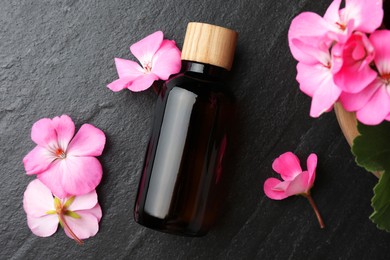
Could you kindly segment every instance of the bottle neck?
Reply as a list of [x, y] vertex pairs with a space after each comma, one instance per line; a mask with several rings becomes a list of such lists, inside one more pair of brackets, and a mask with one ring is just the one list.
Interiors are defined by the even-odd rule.
[[181, 72], [190, 76], [205, 79], [222, 81], [227, 78], [229, 71], [223, 68], [216, 66], [199, 62], [182, 60], [182, 67]]

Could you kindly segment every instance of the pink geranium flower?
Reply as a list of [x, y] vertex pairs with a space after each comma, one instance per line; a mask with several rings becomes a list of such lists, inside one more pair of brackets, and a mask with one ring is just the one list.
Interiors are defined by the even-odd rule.
[[342, 65], [339, 71], [334, 76], [334, 81], [339, 88], [344, 91], [350, 93], [356, 93], [361, 91], [369, 85], [376, 77], [377, 73], [370, 67], [370, 63], [373, 61], [375, 52], [374, 48], [365, 34], [357, 32], [350, 36], [345, 44], [336, 44], [332, 49], [332, 54], [340, 58]]
[[70, 195], [81, 195], [90, 192], [96, 188], [100, 181], [102, 176], [102, 167], [99, 161], [94, 157], [101, 155], [105, 144], [105, 136], [103, 132], [97, 128], [89, 124], [83, 124], [78, 132], [74, 137], [75, 130], [75, 126], [71, 118], [65, 114], [60, 117], [56, 117], [52, 119], [44, 118], [34, 123], [31, 134], [31, 138], [37, 145], [34, 149], [25, 156], [23, 160], [25, 169], [28, 175], [36, 174], [39, 180], [43, 182], [57, 197], [64, 198]]
[[369, 39], [374, 47], [376, 53], [374, 61], [378, 72], [376, 79], [364, 90], [355, 94], [344, 93], [341, 97], [341, 101], [344, 107], [349, 111], [357, 111], [356, 114], [358, 120], [363, 123], [369, 125], [376, 125], [385, 120], [390, 121], [390, 43], [390, 30], [379, 30], [370, 35]]
[[316, 174], [317, 158], [316, 154], [310, 154], [307, 160], [307, 171], [302, 170], [299, 160], [296, 155], [291, 152], [286, 152], [273, 161], [272, 168], [279, 174], [280, 174], [283, 181], [275, 178], [268, 178], [264, 184], [264, 191], [267, 197], [276, 200], [281, 200], [294, 195], [302, 195], [308, 199], [316, 214], [322, 229], [324, 227], [324, 223], [314, 202], [310, 194], [310, 190], [313, 186]]
[[98, 205], [96, 190], [84, 195], [61, 198], [53, 197], [52, 192], [40, 181], [37, 179], [29, 183], [24, 194], [23, 205], [25, 211], [27, 215], [27, 222], [29, 227], [34, 234], [41, 237], [46, 237], [50, 236], [56, 232], [59, 222], [64, 229], [67, 236], [73, 239], [80, 244], [84, 242], [80, 239], [85, 239], [95, 235], [99, 229], [99, 223], [102, 216], [102, 212], [99, 203]]
[[170, 75], [180, 72], [181, 65], [181, 52], [176, 46], [175, 42], [171, 40], [164, 40], [162, 31], [158, 31], [135, 43], [130, 48], [131, 53], [140, 61], [141, 65], [133, 61], [117, 58], [115, 58], [115, 62], [119, 78], [119, 79], [107, 85], [108, 88], [116, 92], [126, 88], [132, 91], [142, 91], [150, 87], [154, 81], [159, 79], [163, 80], [167, 80]]

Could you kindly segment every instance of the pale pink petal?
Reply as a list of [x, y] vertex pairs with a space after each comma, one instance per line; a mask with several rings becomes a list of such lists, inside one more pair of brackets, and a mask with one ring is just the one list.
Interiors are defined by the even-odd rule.
[[95, 216], [97, 219], [99, 223], [102, 217], [102, 211], [100, 206], [98, 202], [92, 209], [84, 210], [78, 210], [77, 213], [80, 212], [84, 212], [84, 211]]
[[295, 179], [291, 181], [289, 186], [288, 187], [285, 192], [287, 196], [298, 195], [298, 194], [307, 193], [310, 189], [309, 181], [310, 177], [308, 171], [304, 171], [295, 177]]
[[335, 23], [339, 21], [340, 18], [339, 13], [340, 6], [341, 2], [341, 0], [334, 0], [328, 8], [323, 18], [329, 23], [335, 24]]
[[302, 52], [302, 47], [298, 48], [294, 43], [294, 39], [299, 39], [304, 40], [304, 44], [308, 44], [314, 46], [320, 46], [320, 42], [322, 38], [326, 37], [329, 31], [329, 26], [324, 19], [320, 16], [314, 13], [310, 12], [304, 12], [295, 17], [292, 22], [289, 29], [288, 33], [288, 37], [290, 50], [295, 59], [301, 62], [308, 64], [316, 63], [317, 59], [314, 58], [303, 51]]
[[354, 20], [354, 30], [363, 32], [367, 33], [371, 33], [375, 31], [381, 24], [383, 19], [384, 14], [382, 5], [383, 5], [382, 0], [346, 0], [345, 8], [344, 13], [344, 20], [348, 21], [350, 20]]
[[171, 74], [175, 74], [179, 72], [181, 68], [181, 52], [176, 46], [175, 42], [170, 40], [163, 40], [161, 46], [155, 54], [153, 58], [152, 65], [152, 73], [156, 74], [159, 78], [163, 80], [167, 80]]
[[338, 99], [342, 91], [334, 84], [332, 75], [329, 71], [328, 73], [324, 74], [320, 84], [317, 89], [313, 96], [311, 105], [310, 116], [313, 117], [319, 117], [323, 113], [329, 111], [333, 106], [333, 105]]
[[115, 58], [115, 63], [117, 71], [119, 78], [125, 78], [131, 81], [144, 74], [144, 69], [137, 63], [133, 61], [123, 59], [119, 58]]
[[345, 109], [348, 111], [356, 111], [361, 109], [372, 97], [379, 87], [380, 88], [383, 84], [382, 79], [378, 78], [377, 78], [367, 87], [360, 92], [356, 94], [343, 92], [340, 96], [340, 101]]
[[62, 164], [64, 160], [62, 159], [56, 159], [47, 170], [37, 175], [37, 178], [45, 185], [49, 188], [54, 195], [60, 198], [64, 198], [68, 196], [67, 192], [64, 188], [62, 182], [63, 178], [66, 178], [66, 174], [63, 173], [63, 170], [61, 164]]
[[329, 66], [331, 65], [331, 59], [329, 51], [329, 44], [324, 41], [319, 45], [313, 45], [313, 43], [321, 41], [322, 40], [316, 40], [315, 37], [311, 37], [308, 41], [310, 43], [306, 43], [301, 39], [303, 38], [297, 39], [293, 39], [292, 41], [295, 47], [313, 58], [311, 62], [303, 62], [306, 64], [314, 65], [320, 63], [324, 65]]
[[318, 159], [316, 154], [312, 153], [312, 155], [311, 153], [307, 159], [307, 166], [308, 170], [307, 170], [309, 175], [308, 186], [311, 188], [313, 186], [315, 179], [316, 175], [316, 171], [317, 163]]
[[29, 183], [24, 193], [23, 202], [23, 206], [25, 211], [27, 215], [34, 217], [40, 217], [46, 215], [48, 210], [54, 210], [54, 199], [51, 192], [42, 182], [36, 179]]
[[133, 55], [140, 61], [143, 67], [145, 67], [145, 63], [151, 62], [153, 57], [157, 51], [160, 47], [163, 40], [163, 34], [161, 31], [157, 31], [134, 44], [130, 47], [130, 50]]
[[358, 110], [356, 114], [358, 120], [363, 123], [367, 125], [376, 125], [381, 123], [387, 116], [390, 112], [390, 97], [388, 91], [386, 90], [386, 86], [381, 86], [383, 87], [379, 87], [373, 96], [362, 109]]
[[[95, 235], [98, 231], [99, 230], [98, 219], [92, 214], [85, 211], [77, 211], [76, 213], [81, 217], [79, 218], [75, 218], [68, 216], [64, 216], [66, 222], [70, 228], [75, 234], [79, 239], [86, 239], [90, 237]], [[64, 229], [65, 232], [68, 237], [72, 238], [72, 237], [66, 229]]]
[[308, 65], [301, 62], [300, 61], [297, 65], [297, 75], [296, 80], [299, 82], [300, 86], [300, 90], [307, 95], [311, 97], [312, 97], [317, 90], [323, 82], [324, 78], [329, 71], [329, 69], [325, 67], [321, 64], [312, 65]]
[[83, 195], [75, 196], [74, 201], [70, 204], [71, 205], [67, 208], [72, 211], [83, 210], [88, 210], [93, 208], [98, 202], [97, 198], [98, 200], [97, 194], [95, 190]]
[[28, 215], [27, 216], [27, 223], [32, 232], [36, 235], [42, 237], [46, 237], [50, 236], [55, 233], [58, 227], [59, 220], [57, 214], [50, 214], [45, 216], [39, 217], [35, 217]]
[[132, 91], [137, 92], [145, 90], [152, 86], [153, 82], [156, 80], [158, 80], [158, 76], [152, 73], [148, 73], [143, 76], [138, 77], [137, 79], [133, 81], [131, 85], [128, 86], [128, 89]]
[[116, 92], [120, 91], [126, 88], [128, 88], [129, 84], [130, 86], [132, 82], [132, 79], [130, 78], [120, 78], [107, 85], [108, 88], [113, 91]]
[[106, 140], [104, 132], [92, 125], [88, 124], [81, 125], [81, 127], [71, 142], [70, 142], [67, 154], [73, 156], [100, 156], [104, 148]]
[[77, 157], [68, 155], [66, 159], [62, 160], [60, 164], [60, 172], [61, 176], [52, 176], [54, 177], [61, 178], [61, 185], [66, 192], [71, 195], [80, 195], [88, 193], [95, 189], [98, 184], [99, 184], [102, 177], [102, 167], [99, 161], [94, 157]]
[[70, 117], [66, 115], [62, 115], [61, 117], [55, 117], [52, 119], [52, 123], [57, 133], [57, 138], [59, 146], [60, 146], [65, 152], [67, 148], [70, 141], [74, 135], [75, 131], [75, 125], [71, 118]]
[[264, 192], [268, 198], [276, 200], [281, 200], [286, 198], [288, 197], [285, 192], [285, 191], [274, 190], [273, 188], [280, 183], [281, 183], [281, 181], [275, 178], [269, 178], [265, 181], [264, 186]]
[[272, 165], [273, 170], [280, 174], [284, 181], [289, 181], [294, 179], [296, 175], [300, 174], [302, 171], [300, 164], [300, 162], [296, 155], [291, 152], [286, 152], [275, 159]]
[[53, 144], [57, 145], [57, 134], [52, 122], [52, 120], [48, 118], [43, 118], [34, 123], [32, 127], [31, 138], [35, 143], [43, 147], [52, 146]]
[[370, 38], [369, 38], [371, 42], [375, 49], [376, 54], [375, 57], [375, 63], [381, 75], [390, 74], [390, 30], [379, 30], [371, 34]]
[[36, 146], [33, 150], [28, 153], [23, 159], [24, 166], [26, 171], [27, 175], [38, 174], [44, 171], [49, 167], [51, 163], [55, 158], [52, 153], [47, 150], [47, 149], [40, 146]]

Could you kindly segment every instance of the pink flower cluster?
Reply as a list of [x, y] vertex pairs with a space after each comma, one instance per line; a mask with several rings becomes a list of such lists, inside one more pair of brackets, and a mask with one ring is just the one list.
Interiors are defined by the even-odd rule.
[[39, 120], [32, 126], [31, 138], [38, 145], [24, 157], [23, 162], [27, 175], [37, 175], [37, 179], [32, 181], [25, 191], [23, 203], [27, 218], [28, 225], [34, 234], [44, 237], [52, 235], [57, 229], [58, 223], [63, 226], [67, 235], [82, 244], [81, 240], [96, 234], [99, 228], [98, 224], [101, 218], [102, 214], [95, 189], [102, 179], [102, 167], [100, 163], [95, 157], [101, 155], [104, 148], [106, 139], [104, 133], [99, 129], [89, 124], [83, 124], [75, 136], [75, 125], [70, 117], [65, 115], [53, 119], [45, 118]]
[[344, 8], [340, 9], [341, 0], [334, 0], [323, 17], [311, 12], [304, 12], [294, 18], [289, 29], [288, 37], [291, 53], [298, 62], [297, 69], [297, 81], [299, 82], [301, 91], [312, 98], [310, 113], [311, 117], [318, 117], [323, 113], [331, 110], [335, 102], [340, 102], [347, 111], [354, 111], [359, 121], [369, 125], [376, 125], [385, 120], [390, 121], [390, 30], [377, 30], [382, 23], [384, 13], [382, 0], [346, 0]]

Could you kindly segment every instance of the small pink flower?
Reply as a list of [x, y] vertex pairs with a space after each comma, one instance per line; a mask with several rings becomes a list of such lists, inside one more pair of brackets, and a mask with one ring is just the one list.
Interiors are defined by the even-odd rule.
[[36, 174], [39, 180], [43, 182], [57, 197], [64, 198], [70, 195], [81, 195], [90, 192], [96, 188], [100, 181], [102, 176], [102, 167], [99, 161], [94, 157], [101, 155], [105, 144], [105, 135], [101, 130], [89, 124], [83, 124], [78, 132], [74, 137], [75, 130], [75, 126], [71, 118], [65, 114], [60, 117], [56, 117], [52, 119], [44, 118], [33, 124], [31, 135], [32, 140], [38, 145], [24, 157], [23, 161], [26, 172], [29, 175]]
[[373, 61], [375, 52], [374, 48], [365, 34], [357, 32], [350, 36], [345, 44], [336, 44], [332, 49], [332, 54], [340, 58], [342, 65], [339, 71], [334, 76], [334, 81], [339, 88], [344, 91], [350, 93], [356, 93], [361, 91], [369, 85], [376, 77], [377, 73], [370, 67], [370, 63]]
[[341, 97], [341, 102], [346, 110], [351, 111], [357, 111], [356, 114], [358, 120], [363, 123], [369, 125], [375, 125], [379, 124], [385, 120], [390, 121], [390, 44], [389, 46], [390, 38], [390, 30], [378, 30], [371, 34], [369, 39], [374, 47], [376, 52], [374, 61], [379, 73], [377, 75], [376, 79], [366, 88], [362, 91], [356, 94], [344, 93]]
[[135, 43], [130, 48], [131, 53], [140, 61], [141, 65], [133, 61], [117, 58], [115, 58], [115, 62], [119, 78], [106, 86], [114, 92], [127, 88], [132, 91], [136, 92], [145, 90], [151, 86], [155, 80], [161, 79], [166, 81], [171, 75], [179, 72], [181, 67], [181, 52], [176, 46], [175, 42], [171, 40], [164, 40], [162, 31], [158, 31]]
[[321, 227], [323, 229], [324, 224], [316, 206], [310, 194], [310, 190], [313, 186], [316, 174], [317, 158], [316, 154], [310, 154], [307, 160], [307, 171], [302, 171], [299, 160], [296, 155], [291, 152], [286, 152], [273, 161], [272, 168], [279, 174], [280, 174], [283, 181], [275, 178], [268, 178], [264, 184], [264, 191], [267, 197], [276, 200], [281, 200], [294, 195], [302, 195], [308, 199], [316, 214]]
[[29, 227], [34, 234], [41, 237], [46, 237], [50, 236], [56, 232], [59, 222], [64, 229], [67, 236], [73, 239], [80, 244], [84, 242], [80, 239], [85, 239], [95, 235], [99, 229], [99, 223], [102, 216], [102, 212], [97, 200], [97, 194], [94, 190], [87, 194], [79, 196], [68, 197], [61, 199], [53, 196], [51, 191], [39, 180], [35, 179], [28, 185], [24, 194], [23, 205], [25, 211], [27, 215], [27, 222]]

